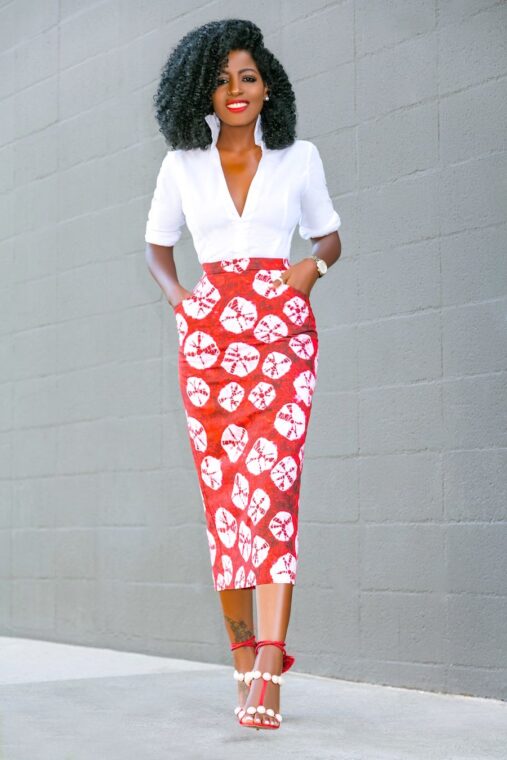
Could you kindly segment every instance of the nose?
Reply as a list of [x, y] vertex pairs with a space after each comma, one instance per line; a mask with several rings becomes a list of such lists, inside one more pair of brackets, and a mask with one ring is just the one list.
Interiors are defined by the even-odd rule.
[[234, 96], [240, 93], [239, 83], [239, 79], [238, 78], [237, 82], [235, 77], [231, 77], [230, 79], [229, 86], [229, 92], [231, 96]]

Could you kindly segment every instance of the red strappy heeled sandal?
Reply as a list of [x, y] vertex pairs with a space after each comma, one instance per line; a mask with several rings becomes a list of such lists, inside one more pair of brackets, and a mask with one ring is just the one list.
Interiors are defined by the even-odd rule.
[[[231, 644], [231, 651], [241, 647], [248, 646], [256, 648], [257, 644], [254, 635], [249, 639], [244, 641]], [[237, 669], [235, 669], [233, 675], [234, 680], [241, 681], [245, 681], [246, 673], [239, 672]], [[243, 708], [238, 705], [234, 710], [236, 717]], [[245, 684], [249, 687], [250, 685], [249, 683]], [[248, 674], [251, 671], [247, 671]]]
[[[252, 680], [263, 677], [263, 682], [258, 706], [251, 705], [246, 709], [238, 711], [239, 724], [246, 727], [250, 727], [258, 729], [278, 729], [282, 721], [282, 714], [274, 712], [273, 708], [266, 708], [263, 703], [265, 693], [267, 686], [267, 681], [271, 681], [281, 686], [284, 682], [283, 676], [266, 672], [255, 670], [245, 673], [245, 682], [250, 686]], [[295, 661], [294, 657], [285, 653], [285, 641], [269, 640], [263, 640], [256, 643], [256, 655], [259, 648], [266, 645], [274, 645], [281, 649], [283, 653], [282, 673], [288, 671]], [[277, 725], [265, 723], [255, 723], [253, 719], [247, 723], [243, 721], [244, 717], [248, 714], [253, 716], [256, 712], [273, 717], [278, 721]]]

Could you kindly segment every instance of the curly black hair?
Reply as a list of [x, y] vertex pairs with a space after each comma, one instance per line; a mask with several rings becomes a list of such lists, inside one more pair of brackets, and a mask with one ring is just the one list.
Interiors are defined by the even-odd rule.
[[189, 31], [172, 50], [162, 70], [158, 88], [153, 98], [159, 130], [163, 135], [170, 149], [205, 149], [212, 143], [211, 132], [203, 117], [213, 112], [212, 93], [216, 89], [219, 72], [231, 50], [245, 50], [250, 53], [258, 68], [264, 83], [269, 89], [269, 100], [265, 101], [261, 114], [261, 122], [264, 141], [268, 149], [279, 149], [289, 146], [295, 141], [296, 111], [295, 95], [285, 70], [272, 53], [264, 46], [263, 35], [259, 27], [249, 20], [229, 18], [206, 23]]

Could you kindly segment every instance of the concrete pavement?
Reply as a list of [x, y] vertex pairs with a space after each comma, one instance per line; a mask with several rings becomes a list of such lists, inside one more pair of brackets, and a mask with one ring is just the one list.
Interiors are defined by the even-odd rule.
[[233, 667], [49, 642], [0, 637], [0, 760], [230, 760], [276, 760], [282, 758], [313, 760], [503, 760], [507, 759], [507, 704], [498, 700], [447, 695], [310, 676], [290, 669], [282, 690], [281, 712], [285, 719], [279, 731], [257, 731], [238, 727], [233, 711], [236, 701], [236, 683], [232, 677]]

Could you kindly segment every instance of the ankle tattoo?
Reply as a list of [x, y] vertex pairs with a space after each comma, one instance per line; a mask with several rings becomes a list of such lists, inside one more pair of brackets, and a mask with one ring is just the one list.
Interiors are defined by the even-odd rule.
[[233, 634], [235, 643], [245, 641], [251, 638], [255, 634], [246, 623], [244, 620], [237, 620], [226, 615], [224, 617], [230, 628]]

